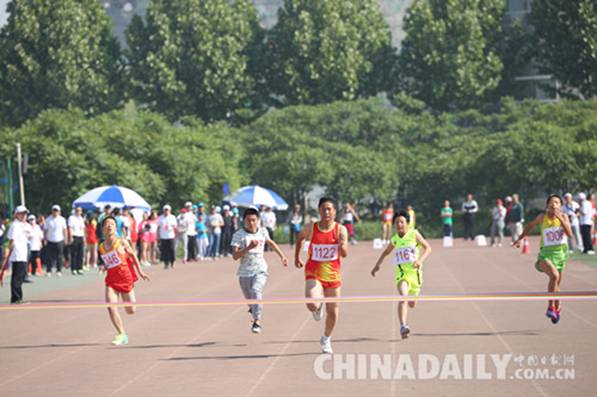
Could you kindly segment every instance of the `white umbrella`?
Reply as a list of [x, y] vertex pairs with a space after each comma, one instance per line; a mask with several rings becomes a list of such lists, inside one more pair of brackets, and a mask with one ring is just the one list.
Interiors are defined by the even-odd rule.
[[130, 189], [115, 185], [110, 186], [104, 186], [93, 189], [83, 195], [73, 202], [73, 207], [80, 207], [85, 210], [92, 210], [98, 208], [102, 208], [108, 205], [114, 208], [123, 208], [121, 207], [138, 208], [146, 210], [151, 210], [150, 205], [137, 193]]
[[226, 197], [225, 200], [229, 201], [233, 204], [241, 207], [258, 206], [262, 205], [277, 210], [288, 210], [288, 204], [275, 192], [257, 185], [252, 185], [250, 186], [246, 186], [241, 188], [231, 195]]

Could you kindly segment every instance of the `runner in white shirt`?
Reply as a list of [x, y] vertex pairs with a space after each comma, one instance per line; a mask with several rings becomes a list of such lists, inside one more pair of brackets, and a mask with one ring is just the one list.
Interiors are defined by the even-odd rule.
[[187, 211], [183, 216], [183, 222], [185, 226], [186, 231], [185, 233], [186, 237], [185, 241], [186, 245], [186, 255], [185, 257], [187, 261], [196, 261], [197, 253], [197, 248], [196, 239], [197, 231], [196, 227], [197, 219], [196, 215], [192, 212], [192, 203], [188, 202], [184, 205]]

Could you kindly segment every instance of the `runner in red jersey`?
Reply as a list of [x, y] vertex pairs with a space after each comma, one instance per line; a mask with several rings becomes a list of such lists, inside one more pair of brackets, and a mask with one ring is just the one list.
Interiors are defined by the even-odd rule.
[[[320, 199], [319, 204], [320, 222], [311, 224], [298, 234], [295, 250], [295, 267], [300, 268], [305, 267], [306, 291], [306, 297], [318, 298], [329, 297], [339, 297], [341, 290], [341, 266], [340, 257], [346, 257], [348, 252], [348, 235], [345, 227], [336, 223], [336, 207], [333, 199], [324, 197]], [[329, 354], [333, 353], [331, 345], [331, 335], [336, 323], [339, 311], [339, 303], [326, 303], [326, 319], [324, 335], [319, 339], [322, 351]], [[308, 303], [307, 308], [312, 313], [315, 320], [319, 321], [322, 317], [323, 303]], [[299, 257], [305, 240], [310, 240], [306, 267]]]
[[[104, 269], [107, 273], [105, 281], [106, 287], [106, 302], [111, 303], [117, 303], [120, 295], [121, 301], [135, 303], [134, 283], [137, 279], [137, 273], [143, 280], [149, 280], [149, 278], [140, 268], [139, 263], [134, 251], [126, 240], [122, 239], [116, 237], [116, 220], [111, 216], [107, 216], [102, 223], [102, 229], [105, 240], [99, 245], [99, 252], [103, 261]], [[113, 340], [111, 344], [118, 345], [123, 345], [128, 343], [128, 337], [124, 329], [123, 322], [116, 307], [109, 307], [108, 309], [111, 320], [118, 333]], [[135, 310], [134, 306], [126, 306], [125, 311], [129, 314], [134, 314]]]

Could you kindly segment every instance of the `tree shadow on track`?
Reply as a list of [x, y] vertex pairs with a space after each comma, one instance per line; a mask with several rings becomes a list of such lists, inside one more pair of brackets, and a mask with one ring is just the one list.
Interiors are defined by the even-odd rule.
[[162, 359], [162, 361], [174, 361], [197, 360], [226, 360], [249, 359], [264, 359], [282, 357], [314, 356], [322, 353], [316, 352], [312, 352], [308, 353], [299, 353], [277, 354], [268, 354], [246, 355], [238, 355], [216, 356], [207, 356], [185, 357], [174, 357], [166, 359]]
[[32, 345], [28, 345], [6, 346], [0, 346], [0, 350], [17, 349], [27, 349], [50, 348], [63, 348], [84, 347], [99, 346], [102, 344], [96, 343], [65, 343], [63, 344], [54, 344]]

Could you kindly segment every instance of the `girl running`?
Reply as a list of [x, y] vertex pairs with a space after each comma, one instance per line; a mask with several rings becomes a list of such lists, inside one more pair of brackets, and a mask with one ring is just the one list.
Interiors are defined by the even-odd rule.
[[[400, 295], [404, 296], [408, 295], [415, 296], [419, 295], [422, 284], [422, 267], [424, 262], [431, 253], [431, 248], [428, 243], [416, 229], [409, 227], [409, 215], [407, 211], [401, 210], [394, 215], [393, 220], [397, 232], [391, 239], [390, 243], [381, 254], [370, 274], [374, 277], [379, 270], [384, 259], [394, 251], [394, 256], [393, 261], [396, 268], [396, 273], [395, 277], [398, 290]], [[407, 322], [407, 301], [400, 301], [398, 307], [398, 312], [400, 324], [400, 332], [403, 339], [407, 338], [410, 332]], [[412, 309], [416, 306], [416, 301], [409, 301], [408, 304]], [[419, 248], [421, 245], [424, 249], [423, 254], [419, 255]]]
[[[521, 240], [528, 236], [529, 232], [539, 225], [541, 233], [540, 250], [535, 265], [536, 270], [544, 273], [549, 277], [548, 292], [552, 293], [560, 291], [560, 284], [562, 277], [562, 273], [566, 266], [568, 255], [568, 249], [567, 238], [572, 237], [572, 231], [568, 218], [561, 210], [562, 204], [562, 200], [557, 194], [553, 194], [548, 197], [546, 204], [546, 212], [537, 216], [533, 221], [528, 224], [521, 235], [512, 245], [519, 247]], [[560, 300], [549, 300], [546, 315], [554, 325], [560, 321], [561, 305]]]
[[[124, 239], [116, 237], [117, 224], [115, 218], [111, 216], [107, 216], [102, 223], [102, 229], [105, 240], [99, 245], [99, 252], [102, 259], [104, 268], [107, 273], [105, 280], [106, 288], [105, 298], [107, 303], [117, 303], [120, 296], [123, 302], [135, 303], [134, 283], [137, 279], [137, 273], [143, 280], [149, 280], [149, 278], [141, 269], [135, 253], [128, 242]], [[128, 337], [124, 329], [123, 322], [116, 307], [108, 307], [108, 309], [111, 321], [118, 333], [114, 338], [112, 342], [113, 345], [124, 345], [128, 343]], [[135, 313], [135, 309], [133, 305], [125, 307], [125, 311], [131, 315]]]

